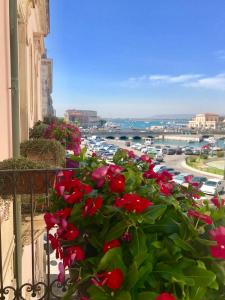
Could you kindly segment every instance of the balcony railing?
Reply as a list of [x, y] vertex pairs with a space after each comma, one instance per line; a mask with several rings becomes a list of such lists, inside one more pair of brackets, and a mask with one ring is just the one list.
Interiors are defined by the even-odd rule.
[[57, 262], [54, 257], [49, 243], [48, 236], [44, 223], [43, 214], [49, 210], [49, 192], [54, 180], [56, 173], [62, 170], [0, 170], [0, 300], [22, 299], [26, 300], [31, 299], [47, 299], [45, 300], [61, 299], [66, 292], [70, 283], [69, 278], [62, 284], [57, 281]]

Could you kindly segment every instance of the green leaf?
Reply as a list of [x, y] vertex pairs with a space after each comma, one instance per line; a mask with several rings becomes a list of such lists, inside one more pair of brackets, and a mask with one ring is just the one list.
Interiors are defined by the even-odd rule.
[[195, 286], [202, 287], [209, 287], [216, 279], [216, 275], [212, 272], [195, 266], [191, 266], [193, 267], [187, 269], [185, 273], [189, 278], [194, 280], [195, 282]]
[[146, 240], [146, 236], [144, 232], [140, 228], [135, 230], [133, 234], [133, 238], [130, 244], [130, 250], [133, 256], [136, 261], [138, 267], [142, 262], [143, 262], [146, 256], [147, 252]]
[[105, 238], [106, 241], [110, 241], [121, 237], [121, 236], [125, 231], [127, 227], [127, 224], [125, 220], [122, 221], [113, 226], [106, 235]]
[[158, 295], [157, 293], [153, 292], [143, 292], [138, 294], [138, 299], [136, 300], [155, 300]]
[[106, 252], [102, 258], [101, 259], [98, 266], [98, 270], [105, 270], [109, 269], [118, 268], [122, 269], [123, 272], [126, 272], [126, 268], [122, 258], [122, 253], [121, 248], [117, 247], [119, 248], [113, 248]]
[[167, 205], [153, 205], [142, 215], [143, 219], [143, 222], [147, 224], [154, 224], [157, 218], [161, 217], [163, 215], [167, 208]]
[[111, 297], [101, 288], [96, 287], [96, 286], [93, 285], [88, 288], [88, 294], [89, 294], [91, 299], [94, 300], [109, 300]]
[[118, 300], [132, 300], [130, 292], [126, 291], [123, 291], [121, 292], [113, 299]]
[[137, 265], [138, 264], [134, 261], [128, 270], [128, 275], [126, 280], [126, 284], [125, 285], [128, 290], [129, 290], [134, 287], [139, 277], [138, 269]]
[[206, 289], [201, 287], [193, 287], [191, 288], [190, 299], [193, 300], [200, 300], [204, 299], [204, 296], [206, 292]]
[[177, 233], [175, 233], [169, 236], [169, 237], [175, 244], [177, 246], [182, 249], [186, 251], [190, 251], [191, 252], [195, 250], [191, 247], [191, 245], [181, 239]]

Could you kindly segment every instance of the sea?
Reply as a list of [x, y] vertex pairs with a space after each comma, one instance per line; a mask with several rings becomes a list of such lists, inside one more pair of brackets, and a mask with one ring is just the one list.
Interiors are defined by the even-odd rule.
[[[161, 119], [145, 121], [145, 120], [123, 119], [115, 119], [108, 121], [115, 125], [119, 127], [121, 131], [131, 130], [147, 130], [152, 126], [161, 126], [165, 129], [169, 129], [183, 128], [187, 127], [188, 121], [191, 119]], [[197, 148], [199, 148], [209, 143], [205, 141], [197, 142], [190, 143], [186, 141], [168, 140], [155, 140], [155, 145], [168, 145], [176, 147], [183, 147], [187, 146]], [[225, 141], [223, 140], [217, 140], [215, 144], [216, 147], [221, 147], [219, 148], [225, 149]], [[144, 142], [145, 141], [141, 140], [140, 143]]]

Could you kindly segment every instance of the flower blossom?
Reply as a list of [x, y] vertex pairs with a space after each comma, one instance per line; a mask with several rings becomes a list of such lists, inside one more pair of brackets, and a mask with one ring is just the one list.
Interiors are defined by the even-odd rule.
[[160, 294], [156, 299], [157, 300], [176, 300], [176, 298], [172, 295], [168, 293], [164, 292]]
[[213, 222], [211, 217], [207, 215], [199, 213], [200, 212], [195, 211], [190, 209], [188, 212], [188, 216], [192, 216], [192, 217], [200, 219], [200, 220], [209, 225], [213, 224], [211, 223]]
[[111, 271], [102, 273], [103, 274], [97, 274], [95, 278], [92, 278], [92, 283], [99, 287], [100, 286], [105, 286], [105, 285], [109, 288], [113, 290], [116, 290], [120, 288], [122, 284], [124, 279], [124, 275], [120, 268], [116, 268]]
[[103, 204], [103, 198], [99, 196], [100, 197], [92, 198], [88, 198], [85, 203], [85, 205], [83, 209], [83, 216], [88, 216], [86, 215], [92, 216], [98, 212], [102, 206]]
[[117, 198], [115, 201], [115, 206], [122, 208], [123, 208], [129, 212], [140, 213], [141, 213], [145, 210], [150, 206], [154, 204], [148, 200], [148, 199], [140, 197], [139, 195], [135, 194], [124, 194], [122, 198]]
[[212, 203], [218, 208], [219, 208], [223, 207], [225, 203], [225, 199], [220, 199], [217, 197], [213, 197], [211, 200]]
[[70, 267], [74, 262], [83, 261], [85, 259], [85, 255], [84, 251], [81, 247], [77, 246], [69, 246], [71, 247], [66, 247], [64, 251], [63, 263], [65, 267], [68, 266]]
[[121, 174], [117, 174], [116, 176], [111, 179], [109, 183], [109, 187], [111, 191], [111, 192], [116, 193], [120, 193], [124, 192], [125, 186], [125, 176]]
[[104, 254], [105, 253], [111, 249], [113, 248], [120, 247], [120, 241], [118, 240], [113, 240], [109, 242], [105, 242], [103, 249]]
[[225, 260], [225, 227], [221, 226], [213, 230], [209, 231], [211, 238], [217, 242], [217, 245], [213, 246], [210, 247], [211, 256], [215, 257], [216, 258]]

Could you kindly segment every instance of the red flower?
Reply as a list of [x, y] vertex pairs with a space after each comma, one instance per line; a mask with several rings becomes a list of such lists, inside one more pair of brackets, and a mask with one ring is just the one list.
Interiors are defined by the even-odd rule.
[[113, 177], [109, 183], [109, 187], [111, 191], [111, 192], [116, 193], [120, 193], [124, 192], [125, 184], [125, 179], [124, 175], [120, 174], [118, 174], [114, 177]]
[[98, 209], [99, 211], [103, 204], [103, 198], [101, 197], [98, 197], [94, 198], [88, 198], [86, 201], [83, 211], [83, 216], [87, 216], [87, 215], [91, 216], [97, 213]]
[[219, 208], [223, 207], [225, 203], [225, 199], [220, 199], [217, 197], [213, 197], [211, 200], [212, 203], [218, 208]]
[[225, 227], [221, 226], [213, 230], [209, 231], [211, 238], [217, 242], [217, 245], [215, 246], [211, 246], [210, 249], [211, 255], [216, 258], [225, 260]]
[[142, 213], [145, 210], [150, 206], [154, 204], [147, 199], [143, 198], [136, 194], [126, 194], [122, 197], [124, 198], [119, 198], [115, 200], [115, 206], [122, 208], [130, 212], [138, 213]]
[[78, 229], [72, 224], [68, 224], [67, 228], [66, 229], [60, 236], [63, 240], [67, 240], [71, 241], [75, 239], [79, 236], [80, 233]]
[[186, 176], [184, 178], [186, 183], [192, 184], [192, 180], [193, 176], [191, 175]]
[[72, 209], [72, 208], [65, 207], [67, 208], [60, 210], [56, 211], [55, 215], [60, 218], [63, 219], [65, 219], [69, 217], [71, 213]]
[[168, 171], [164, 170], [157, 175], [159, 175], [158, 178], [158, 182], [163, 181], [161, 182], [167, 183], [173, 179], [173, 177]]
[[152, 161], [148, 155], [141, 155], [140, 160], [147, 163], [151, 163], [151, 161]]
[[75, 188], [74, 192], [71, 193], [73, 194], [64, 194], [64, 198], [67, 203], [72, 204], [73, 204], [82, 200], [83, 194], [80, 190], [76, 189]]
[[173, 190], [173, 185], [170, 183], [166, 183], [160, 182], [159, 184], [160, 188], [160, 192], [164, 195], [167, 196], [171, 195], [171, 194]]
[[188, 216], [192, 216], [192, 217], [200, 219], [202, 221], [207, 224], [211, 225], [213, 222], [211, 217], [207, 215], [205, 215], [193, 210], [189, 210], [188, 212]]
[[136, 157], [135, 153], [132, 151], [128, 151], [128, 157], [132, 159]]
[[103, 274], [97, 274], [95, 279], [94, 277], [92, 280], [92, 282], [97, 286], [105, 286], [105, 285], [109, 288], [113, 290], [116, 290], [120, 288], [122, 284], [124, 279], [124, 275], [122, 271], [118, 268], [116, 268], [111, 271], [102, 273]]
[[103, 249], [104, 254], [105, 253], [111, 249], [113, 248], [120, 247], [120, 241], [118, 240], [113, 240], [109, 242], [105, 242]]
[[130, 242], [132, 239], [132, 234], [129, 232], [124, 232], [122, 236], [123, 237], [121, 237], [124, 242]]
[[50, 213], [45, 213], [44, 218], [46, 224], [47, 230], [49, 230], [55, 226], [55, 225], [59, 223], [59, 220], [58, 219], [54, 214]]
[[165, 292], [163, 292], [163, 293], [159, 295], [156, 299], [157, 300], [176, 300], [176, 298], [171, 294], [169, 294]]
[[85, 258], [85, 254], [82, 248], [78, 246], [73, 246], [65, 248], [64, 253], [63, 262], [64, 266], [71, 266], [74, 262], [79, 261], [83, 261]]

